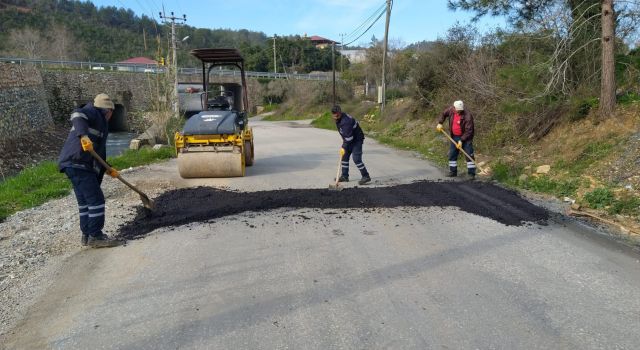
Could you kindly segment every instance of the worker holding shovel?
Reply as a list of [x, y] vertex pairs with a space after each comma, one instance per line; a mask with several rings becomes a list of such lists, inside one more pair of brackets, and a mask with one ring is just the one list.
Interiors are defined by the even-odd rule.
[[365, 185], [371, 181], [370, 176], [362, 160], [364, 136], [364, 134], [358, 122], [353, 117], [342, 111], [340, 105], [334, 105], [331, 110], [332, 117], [335, 122], [339, 133], [343, 140], [341, 155], [341, 175], [336, 182], [349, 182], [349, 160], [353, 154], [353, 161], [363, 177], [357, 182], [361, 185]]
[[112, 115], [115, 106], [107, 94], [100, 94], [95, 97], [94, 102], [75, 110], [71, 115], [70, 119], [73, 126], [61, 151], [58, 164], [60, 172], [65, 173], [70, 180], [77, 200], [82, 234], [82, 244], [97, 248], [104, 247], [113, 247], [121, 244], [120, 241], [110, 238], [102, 232], [105, 220], [105, 201], [103, 193], [100, 187], [105, 171], [112, 177], [119, 177], [118, 171], [110, 167], [106, 168], [94, 159], [91, 152], [95, 152], [104, 159], [106, 155], [106, 142], [108, 134], [108, 122]]
[[[463, 101], [459, 100], [453, 103], [453, 106], [448, 107], [442, 114], [439, 119], [436, 127], [437, 131], [445, 133], [451, 141], [449, 153], [449, 171], [447, 177], [457, 177], [457, 160], [461, 150], [465, 154], [467, 169], [469, 176], [474, 180], [476, 173], [476, 167], [472, 142], [474, 135], [474, 128], [473, 115], [464, 106]], [[442, 123], [446, 120], [444, 119], [449, 119], [449, 136], [444, 132]]]

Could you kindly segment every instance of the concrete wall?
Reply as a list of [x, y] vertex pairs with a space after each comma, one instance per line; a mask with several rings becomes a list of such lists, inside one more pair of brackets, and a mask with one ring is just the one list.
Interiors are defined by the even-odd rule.
[[33, 130], [49, 126], [52, 124], [52, 117], [47, 104], [46, 94], [43, 88], [42, 79], [37, 69], [31, 66], [23, 66], [12, 64], [4, 64], [0, 63], [0, 138], [5, 139], [10, 139]]

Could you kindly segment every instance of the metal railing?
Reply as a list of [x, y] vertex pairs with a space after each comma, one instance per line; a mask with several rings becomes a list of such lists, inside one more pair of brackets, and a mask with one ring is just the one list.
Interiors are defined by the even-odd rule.
[[[116, 71], [142, 73], [160, 73], [165, 72], [166, 67], [160, 66], [153, 64], [131, 64], [73, 61], [51, 60], [16, 58], [0, 58], [0, 62], [23, 65], [29, 64], [45, 68], [57, 68], [102, 71]], [[246, 76], [256, 78], [309, 80], [328, 81], [333, 79], [331, 73], [296, 74], [266, 72], [246, 71]], [[212, 70], [211, 74], [219, 76], [240, 76], [240, 70], [226, 70]], [[182, 75], [198, 75], [202, 74], [201, 68], [178, 68], [178, 73]]]

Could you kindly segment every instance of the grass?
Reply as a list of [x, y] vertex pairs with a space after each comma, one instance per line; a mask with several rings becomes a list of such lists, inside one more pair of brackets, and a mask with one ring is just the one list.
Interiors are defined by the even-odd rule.
[[319, 117], [318, 117], [311, 122], [311, 125], [317, 128], [332, 130], [336, 130], [336, 124], [331, 115], [329, 112], [325, 112]]
[[577, 176], [585, 172], [585, 171], [589, 166], [606, 157], [614, 150], [615, 144], [611, 142], [593, 142], [588, 144], [575, 160], [571, 162], [567, 162], [562, 160], [556, 162], [555, 167], [566, 170], [573, 176]]
[[593, 190], [584, 195], [584, 200], [590, 208], [606, 210], [608, 214], [613, 214], [636, 215], [640, 214], [640, 198], [626, 191], [622, 192], [617, 196], [612, 189], [608, 187], [601, 187]]
[[171, 147], [163, 147], [158, 150], [154, 150], [150, 148], [142, 148], [138, 150], [126, 150], [124, 153], [117, 157], [109, 157], [107, 162], [117, 169], [124, 169], [134, 167], [168, 159], [175, 157], [175, 150]]
[[[55, 162], [48, 161], [32, 167], [25, 169], [15, 176], [8, 178], [0, 183], [0, 222], [4, 221], [7, 217], [16, 212], [41, 205], [53, 199], [66, 196], [71, 191], [71, 184], [64, 174], [60, 173]], [[147, 149], [135, 150], [128, 150], [121, 156], [109, 158], [109, 163], [117, 169], [122, 169], [151, 163], [174, 157], [174, 150], [168, 146], [159, 150]]]
[[42, 204], [51, 199], [58, 198], [67, 195], [72, 186], [64, 174], [60, 173], [55, 162], [45, 162], [41, 164], [30, 168], [22, 170], [19, 174], [0, 183], [0, 222], [10, 215], [18, 211], [37, 206]]

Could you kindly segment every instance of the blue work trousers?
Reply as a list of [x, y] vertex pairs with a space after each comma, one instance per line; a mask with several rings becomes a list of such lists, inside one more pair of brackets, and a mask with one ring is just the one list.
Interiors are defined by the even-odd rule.
[[86, 236], [101, 236], [105, 221], [105, 201], [103, 193], [100, 186], [102, 177], [93, 171], [80, 169], [71, 167], [68, 167], [63, 170], [72, 183], [74, 192], [77, 200], [79, 211], [81, 233]]
[[[476, 175], [476, 168], [475, 163], [471, 160], [475, 160], [473, 146], [471, 141], [462, 141], [462, 149], [473, 159], [469, 159], [465, 156], [468, 174], [471, 175]], [[453, 143], [451, 143], [449, 153], [449, 169], [453, 174], [457, 174], [457, 160], [460, 152]], [[461, 140], [461, 136], [453, 136], [453, 138], [456, 143]]]
[[364, 177], [369, 177], [369, 174], [362, 160], [363, 148], [363, 141], [355, 141], [351, 148], [345, 148], [345, 153], [341, 160], [341, 174], [345, 177], [349, 178], [349, 159], [353, 154], [353, 160], [356, 166], [359, 170], [363, 178]]

